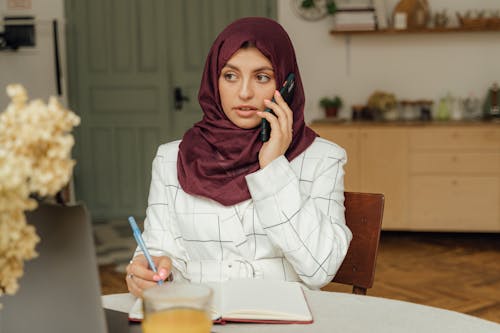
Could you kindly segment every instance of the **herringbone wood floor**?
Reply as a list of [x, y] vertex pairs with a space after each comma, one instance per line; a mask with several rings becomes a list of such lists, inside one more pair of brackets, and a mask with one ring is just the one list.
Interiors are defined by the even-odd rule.
[[[368, 291], [369, 295], [401, 300], [457, 311], [500, 323], [500, 234], [471, 234], [383, 232], [379, 249], [374, 287]], [[100, 266], [102, 294], [107, 294], [127, 291], [124, 281], [124, 274], [115, 272], [112, 265]], [[349, 287], [330, 283], [324, 290], [351, 292]]]

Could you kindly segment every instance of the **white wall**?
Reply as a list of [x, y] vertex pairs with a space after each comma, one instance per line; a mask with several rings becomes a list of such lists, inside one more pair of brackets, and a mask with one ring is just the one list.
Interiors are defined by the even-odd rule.
[[[31, 4], [31, 9], [9, 9], [7, 0], [0, 0], [0, 22], [4, 16], [35, 16], [36, 21], [36, 46], [32, 48], [20, 48], [17, 52], [7, 51], [0, 52], [0, 112], [2, 112], [10, 101], [5, 90], [7, 83], [21, 83], [26, 87], [30, 98], [41, 98], [46, 101], [50, 95], [57, 95], [53, 50], [52, 19], [59, 19], [59, 49], [61, 58], [62, 84], [63, 95], [60, 99], [63, 104], [67, 105], [66, 100], [67, 93], [66, 84], [66, 65], [64, 35], [64, 11], [63, 0], [29, 0], [24, 2]], [[0, 30], [3, 31], [3, 24], [0, 24]]]
[[[317, 104], [322, 96], [338, 94], [344, 98], [345, 105], [342, 111], [342, 117], [350, 116], [350, 105], [355, 104], [364, 104], [373, 91], [379, 89], [395, 93], [398, 99], [431, 99], [436, 101], [448, 92], [458, 97], [466, 97], [472, 92], [483, 99], [489, 86], [495, 81], [500, 82], [500, 32], [474, 33], [377, 35], [352, 35], [348, 44], [344, 35], [331, 35], [332, 16], [316, 22], [308, 22], [296, 16], [291, 7], [292, 0], [278, 0], [278, 19], [288, 32], [294, 44], [306, 92], [306, 122], [323, 117], [323, 112]], [[431, 11], [446, 9], [456, 23], [455, 12], [471, 9], [500, 9], [500, 0], [430, 0]], [[398, 0], [386, 0], [390, 13]]]
[[[365, 35], [351, 36], [349, 48], [344, 35], [331, 35], [332, 17], [315, 22], [309, 22], [299, 18], [293, 12], [291, 6], [292, 0], [278, 0], [278, 19], [289, 33], [295, 47], [306, 91], [306, 122], [324, 116], [318, 105], [319, 99], [326, 95], [340, 94], [344, 99], [346, 105], [343, 110], [343, 116], [349, 116], [351, 104], [363, 104], [374, 90], [381, 89], [395, 93], [399, 99], [432, 99], [436, 101], [448, 91], [457, 96], [466, 96], [471, 92], [483, 98], [489, 86], [495, 81], [500, 81], [500, 32], [474, 33], [403, 35]], [[0, 52], [0, 113], [9, 101], [5, 93], [5, 87], [8, 83], [19, 82], [26, 86], [31, 97], [44, 98], [56, 94], [53, 58], [51, 20], [56, 17], [60, 22], [59, 29], [63, 91], [66, 95], [66, 64], [64, 38], [64, 13], [63, 0], [30, 0], [32, 10], [7, 10], [7, 0], [0, 0], [0, 18], [6, 15], [33, 15], [42, 22], [37, 25], [37, 48], [24, 48], [16, 52]], [[447, 8], [453, 19], [455, 12], [474, 8], [500, 9], [500, 0], [430, 0], [431, 11]], [[397, 0], [385, 0], [391, 12]], [[65, 95], [61, 101], [67, 105]]]

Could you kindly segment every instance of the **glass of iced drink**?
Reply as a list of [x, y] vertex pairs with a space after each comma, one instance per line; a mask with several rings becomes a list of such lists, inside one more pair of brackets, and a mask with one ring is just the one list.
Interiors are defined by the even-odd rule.
[[213, 296], [211, 288], [202, 284], [178, 283], [170, 283], [156, 286], [143, 291], [143, 304], [144, 318], [142, 324], [142, 331], [145, 333], [166, 333], [170, 332], [181, 333], [209, 333], [212, 326], [212, 321], [210, 312], [210, 308]]

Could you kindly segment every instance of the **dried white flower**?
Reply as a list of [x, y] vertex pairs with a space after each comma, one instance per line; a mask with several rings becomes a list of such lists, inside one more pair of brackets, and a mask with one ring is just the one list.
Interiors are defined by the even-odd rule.
[[33, 226], [27, 225], [24, 211], [35, 209], [37, 205], [36, 201], [29, 198], [30, 193], [36, 193], [42, 196], [54, 196], [69, 180], [75, 162], [69, 157], [74, 140], [70, 132], [81, 121], [74, 113], [62, 107], [55, 97], [51, 97], [47, 105], [41, 100], [28, 101], [27, 92], [21, 84], [7, 86], [7, 93], [12, 100], [0, 117], [0, 297], [3, 293], [14, 294], [18, 288], [18, 279], [22, 276], [24, 261], [36, 256], [35, 246], [39, 240]]

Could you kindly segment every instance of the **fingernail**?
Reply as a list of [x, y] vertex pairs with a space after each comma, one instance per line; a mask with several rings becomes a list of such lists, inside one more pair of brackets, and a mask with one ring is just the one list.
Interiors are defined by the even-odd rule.
[[272, 102], [268, 99], [264, 99], [264, 101], [266, 104]]
[[280, 95], [280, 92], [277, 90], [275, 90], [275, 94], [278, 95]]
[[165, 279], [167, 276], [167, 271], [164, 269], [160, 269], [159, 274], [162, 279]]
[[161, 276], [160, 276], [156, 274], [153, 276], [153, 280], [156, 281], [162, 280]]

